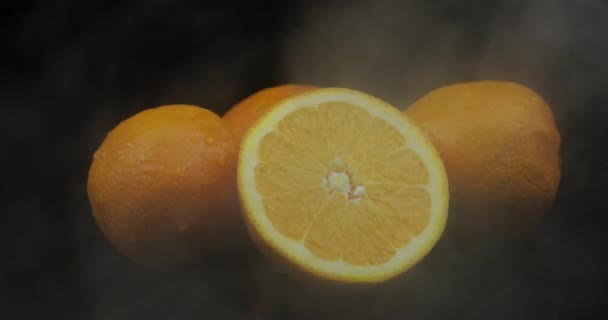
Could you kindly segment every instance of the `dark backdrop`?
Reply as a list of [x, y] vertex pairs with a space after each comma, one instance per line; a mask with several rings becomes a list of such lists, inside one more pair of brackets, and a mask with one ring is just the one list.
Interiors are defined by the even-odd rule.
[[[3, 174], [0, 231], [0, 318], [119, 319], [287, 319], [291, 318], [478, 319], [600, 318], [606, 303], [606, 211], [608, 96], [608, 2], [596, 0], [570, 1], [377, 1], [372, 4], [311, 1], [286, 2], [184, 1], [152, 0], [130, 1], [8, 1], [0, 3], [0, 92]], [[249, 93], [278, 83], [295, 82], [362, 89], [403, 108], [429, 90], [454, 82], [483, 79], [512, 80], [529, 86], [540, 93], [552, 107], [562, 135], [563, 178], [555, 205], [541, 225], [523, 237], [464, 251], [443, 243], [421, 264], [383, 289], [356, 293], [316, 289], [295, 284], [256, 254], [230, 255], [195, 266], [154, 270], [131, 264], [113, 250], [94, 225], [86, 196], [86, 175], [93, 153], [105, 136], [119, 121], [145, 108], [171, 103], [190, 103], [210, 108], [220, 114]]]

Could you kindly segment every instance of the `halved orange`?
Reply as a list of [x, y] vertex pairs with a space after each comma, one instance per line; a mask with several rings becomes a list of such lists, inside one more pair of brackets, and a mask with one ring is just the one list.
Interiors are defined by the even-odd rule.
[[339, 88], [327, 88], [316, 90], [286, 99], [263, 117], [249, 130], [242, 143], [238, 167], [238, 186], [245, 217], [253, 237], [284, 259], [313, 275], [341, 282], [371, 283], [384, 281], [405, 271], [422, 259], [432, 248], [443, 232], [447, 216], [448, 188], [444, 166], [436, 150], [419, 129], [391, 105], [379, 99], [358, 91]]

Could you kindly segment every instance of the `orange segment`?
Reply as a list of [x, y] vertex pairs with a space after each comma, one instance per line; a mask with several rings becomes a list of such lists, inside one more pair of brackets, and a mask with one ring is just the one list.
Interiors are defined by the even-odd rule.
[[[368, 213], [365, 217], [365, 223], [369, 228], [371, 232], [380, 234], [389, 243], [392, 248], [396, 248], [404, 246], [411, 238], [410, 234], [404, 221], [400, 221], [400, 215], [405, 213], [389, 207], [388, 208], [384, 207], [380, 204], [375, 204], [370, 200], [363, 205], [363, 209]], [[383, 214], [373, 214], [374, 212], [378, 213], [380, 212]]]
[[[324, 141], [326, 141], [325, 134], [322, 133], [324, 127], [320, 114], [312, 108], [303, 108], [287, 116], [278, 124], [277, 131], [286, 139], [299, 146], [305, 155], [314, 155], [316, 159], [324, 163], [330, 160], [332, 151]], [[304, 144], [300, 143], [304, 139], [308, 139], [310, 143]]]
[[314, 221], [308, 225], [308, 229], [304, 241], [304, 245], [315, 255], [327, 260], [338, 260], [341, 256], [344, 232], [339, 228], [335, 228], [336, 222], [339, 226], [346, 213], [347, 200], [339, 194], [335, 193], [329, 197], [329, 201], [316, 213]]
[[[394, 212], [393, 222], [395, 227], [403, 228], [409, 234], [415, 236], [421, 233], [427, 225], [429, 221], [429, 214], [431, 206], [431, 201], [429, 193], [424, 187], [416, 186], [397, 186], [389, 184], [390, 185], [370, 185], [368, 191], [371, 199], [370, 204], [375, 207], [375, 211], [382, 212]], [[385, 221], [384, 225], [387, 225], [389, 221]], [[402, 242], [396, 242], [402, 245]]]
[[372, 265], [384, 263], [391, 259], [394, 256], [396, 247], [391, 244], [385, 234], [385, 224], [375, 224], [372, 220], [375, 212], [371, 211], [368, 205], [362, 205], [352, 204], [349, 209], [351, 214], [344, 220], [345, 228], [352, 242], [347, 244], [344, 249], [344, 260], [348, 263], [355, 265]]
[[279, 254], [308, 271], [329, 279], [352, 282], [373, 282], [385, 280], [407, 269], [423, 257], [438, 239], [445, 225], [447, 206], [447, 181], [442, 163], [433, 147], [416, 128], [394, 108], [380, 100], [356, 91], [345, 89], [319, 89], [283, 101], [258, 122], [244, 138], [239, 165], [239, 190], [251, 232]]
[[[274, 167], [265, 164], [261, 164], [256, 167], [256, 174], [257, 187], [264, 200], [264, 205], [269, 218], [278, 230], [279, 229], [285, 236], [296, 240], [301, 239], [307, 227], [312, 223], [315, 212], [319, 210], [321, 203], [317, 201], [326, 197], [326, 191], [320, 186], [315, 186], [313, 181], [314, 177], [295, 174], [291, 175], [286, 167]], [[298, 183], [292, 186], [289, 182], [293, 179]]]

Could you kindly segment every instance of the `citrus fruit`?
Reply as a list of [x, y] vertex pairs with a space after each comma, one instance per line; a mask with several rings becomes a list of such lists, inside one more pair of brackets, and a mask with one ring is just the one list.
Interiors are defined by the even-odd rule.
[[317, 279], [327, 279], [345, 283], [372, 283], [385, 281], [410, 268], [428, 253], [442, 234], [447, 216], [448, 194], [447, 180], [443, 165], [434, 147], [417, 127], [401, 115], [400, 111], [383, 101], [358, 91], [339, 88], [326, 88], [308, 92], [284, 100], [255, 123], [243, 140], [238, 165], [238, 184], [240, 198], [248, 226], [254, 238], [271, 253]]
[[432, 91], [405, 110], [405, 114], [423, 129], [437, 148], [444, 162], [450, 183], [450, 230], [456, 235], [474, 238], [481, 236], [501, 236], [521, 233], [541, 218], [551, 206], [557, 191], [560, 179], [560, 137], [550, 108], [540, 96], [529, 88], [512, 82], [482, 81], [451, 85]]
[[234, 220], [239, 217], [236, 195], [236, 148], [232, 136], [218, 115], [208, 110], [190, 105], [171, 105], [145, 110], [123, 121], [109, 133], [95, 154], [88, 175], [88, 194], [95, 220], [105, 235], [118, 250], [137, 261], [154, 262], [178, 261], [198, 257], [203, 253], [231, 239]]
[[316, 89], [316, 87], [307, 85], [288, 84], [267, 88], [259, 91], [249, 96], [231, 108], [223, 117], [227, 126], [234, 134], [237, 144], [240, 144], [245, 134], [255, 121], [281, 101], [286, 98]]

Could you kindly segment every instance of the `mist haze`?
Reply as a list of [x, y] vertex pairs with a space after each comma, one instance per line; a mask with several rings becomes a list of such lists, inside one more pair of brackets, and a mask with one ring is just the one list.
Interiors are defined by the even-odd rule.
[[[0, 319], [37, 319], [45, 317], [72, 319], [331, 319], [340, 317], [356, 319], [599, 319], [605, 311], [607, 208], [603, 192], [608, 181], [608, 39], [608, 2], [597, 0], [571, 1], [422, 1], [326, 2], [316, 1], [274, 2], [263, 5], [236, 2], [158, 1], [11, 1], [1, 4], [3, 50], [0, 71], [0, 102], [3, 112], [3, 165], [8, 173], [2, 184], [2, 250]], [[137, 266], [118, 254], [103, 237], [92, 218], [86, 193], [86, 178], [92, 155], [107, 133], [122, 120], [142, 110], [167, 103], [199, 104], [222, 115], [230, 106], [257, 90], [284, 82], [355, 88], [371, 93], [403, 109], [428, 92], [447, 84], [477, 80], [506, 80], [521, 83], [538, 92], [552, 107], [562, 139], [562, 178], [555, 204], [544, 220], [530, 232], [514, 239], [462, 248], [443, 240], [418, 266], [379, 290], [359, 292], [311, 288], [295, 282], [254, 250], [211, 258], [201, 265], [156, 269]]]

